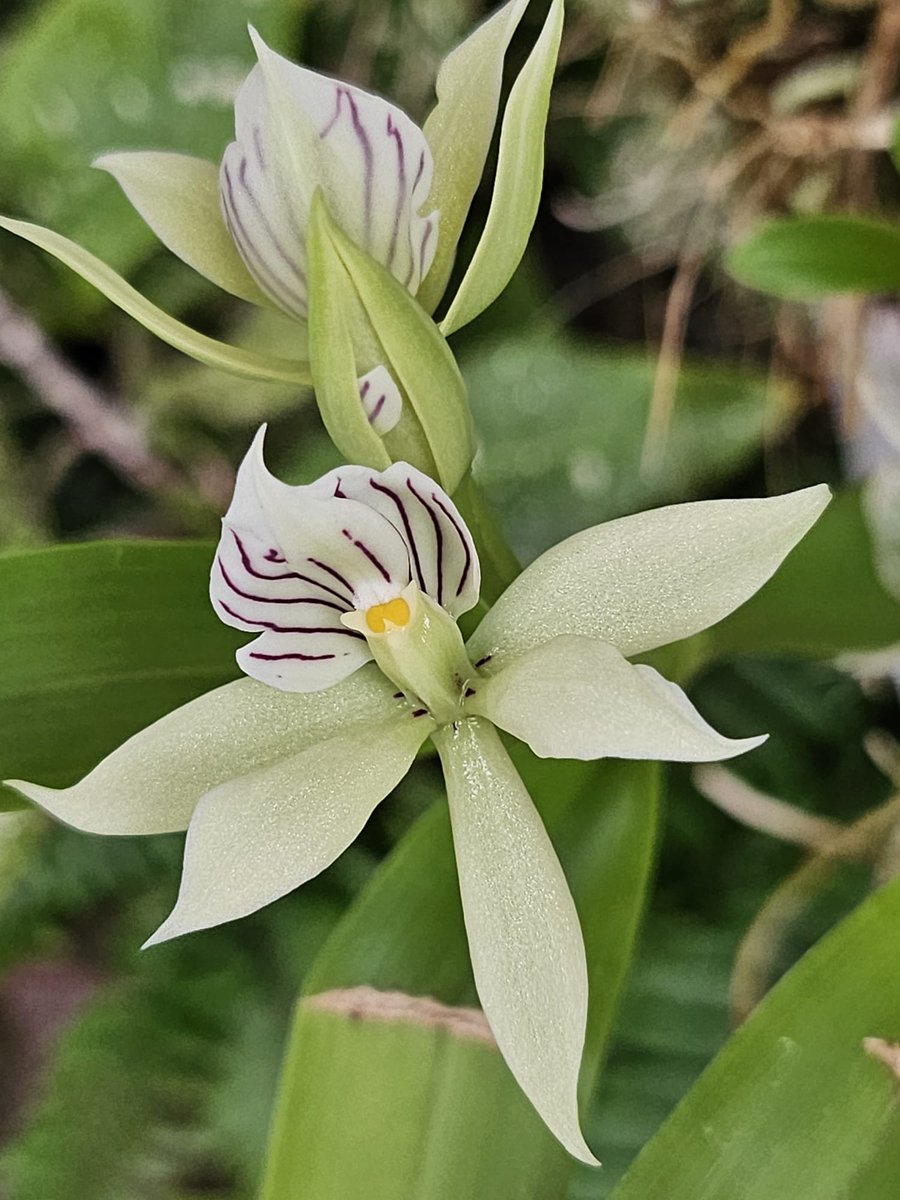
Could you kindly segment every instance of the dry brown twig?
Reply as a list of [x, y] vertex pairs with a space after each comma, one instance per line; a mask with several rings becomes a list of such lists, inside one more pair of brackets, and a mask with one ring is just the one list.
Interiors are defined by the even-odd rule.
[[[68, 363], [33, 319], [18, 308], [6, 292], [0, 287], [0, 363], [15, 372], [48, 409], [61, 419], [73, 443], [82, 450], [96, 454], [142, 491], [154, 494], [176, 494], [185, 490], [190, 483], [175, 467], [153, 451], [138, 420], [115, 398]], [[211, 505], [220, 508], [224, 499], [220, 479], [206, 480], [202, 474], [190, 481]]]

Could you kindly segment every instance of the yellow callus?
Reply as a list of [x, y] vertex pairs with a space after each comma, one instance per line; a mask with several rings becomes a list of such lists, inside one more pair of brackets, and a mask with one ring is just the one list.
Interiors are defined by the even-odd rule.
[[397, 597], [386, 603], [374, 605], [366, 610], [366, 622], [368, 627], [373, 633], [382, 634], [386, 632], [389, 626], [393, 628], [404, 628], [410, 621], [410, 609], [406, 600], [401, 597]]

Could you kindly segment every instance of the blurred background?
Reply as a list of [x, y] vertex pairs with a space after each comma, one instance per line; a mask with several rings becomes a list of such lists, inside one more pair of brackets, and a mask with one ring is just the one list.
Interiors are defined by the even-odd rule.
[[[546, 188], [530, 251], [500, 302], [453, 341], [470, 390], [479, 435], [478, 475], [524, 562], [565, 535], [598, 521], [672, 501], [774, 493], [824, 480], [842, 490], [848, 569], [873, 547], [873, 586], [900, 595], [900, 306], [883, 296], [783, 302], [735, 281], [726, 254], [768, 217], [839, 212], [892, 219], [900, 194], [891, 155], [900, 55], [899, 6], [852, 0], [571, 0], [548, 131]], [[319, 880], [246, 921], [141, 954], [135, 949], [167, 912], [177, 887], [181, 838], [107, 839], [82, 836], [25, 811], [0, 823], [0, 1187], [5, 1200], [250, 1200], [257, 1184], [290, 1006], [316, 951], [390, 846], [438, 793], [427, 762], [378, 811], [361, 839]], [[587, 1126], [604, 1150], [605, 1172], [578, 1174], [571, 1200], [600, 1200], [726, 1038], [730, 1001], [738, 1016], [808, 943], [897, 865], [889, 850], [900, 726], [890, 658], [836, 664], [742, 653], [696, 677], [690, 694], [728, 735], [770, 730], [767, 746], [727, 772], [669, 769], [657, 881], [604, 1079]], [[248, 20], [283, 54], [388, 95], [421, 122], [433, 102], [433, 79], [441, 58], [491, 6], [477, 0], [7, 0], [0, 10], [0, 211], [53, 227], [87, 246], [166, 310], [206, 333], [297, 357], [295, 326], [229, 298], [164, 251], [93, 157], [108, 149], [171, 148], [217, 160], [232, 134], [232, 95], [252, 64]], [[115, 538], [213, 539], [236, 466], [260, 420], [270, 420], [273, 470], [300, 483], [338, 463], [310, 397], [276, 385], [247, 384], [179, 357], [49, 257], [5, 234], [0, 237], [0, 548], [10, 552], [62, 542]], [[815, 860], [825, 832], [875, 810], [883, 815], [860, 834], [854, 867]], [[511, 46], [509, 76], [522, 64], [545, 12], [536, 2]], [[821, 613], [833, 600], [811, 577], [795, 606]], [[460, 252], [464, 263], [487, 209], [489, 174]], [[771, 798], [798, 807], [806, 819], [767, 804]]]

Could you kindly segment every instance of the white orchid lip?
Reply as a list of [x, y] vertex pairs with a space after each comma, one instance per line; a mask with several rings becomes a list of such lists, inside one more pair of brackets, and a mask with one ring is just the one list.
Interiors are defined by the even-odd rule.
[[311, 485], [290, 488], [269, 474], [262, 457], [264, 430], [260, 430], [239, 471], [234, 498], [226, 516], [211, 575], [210, 592], [214, 608], [225, 623], [261, 636], [238, 652], [238, 661], [247, 674], [285, 690], [313, 691], [333, 685], [373, 657], [365, 629], [352, 627], [347, 615], [379, 611], [397, 615], [396, 601], [411, 583], [454, 618], [473, 606], [478, 600], [480, 573], [474, 542], [452, 500], [434, 482], [407, 464], [396, 464], [383, 473], [360, 467], [338, 468]]

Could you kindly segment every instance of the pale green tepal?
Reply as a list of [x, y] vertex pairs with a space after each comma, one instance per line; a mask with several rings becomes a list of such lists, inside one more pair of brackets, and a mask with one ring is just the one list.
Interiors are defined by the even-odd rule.
[[251, 27], [257, 61], [235, 97], [235, 136], [219, 165], [176, 152], [138, 151], [102, 155], [95, 164], [113, 175], [141, 215], [169, 249], [217, 285], [245, 301], [278, 309], [298, 324], [298, 359], [288, 361], [241, 349], [199, 334], [158, 309], [102, 262], [63, 236], [22, 221], [0, 218], [0, 226], [31, 241], [61, 259], [161, 338], [203, 362], [251, 378], [314, 384], [325, 422], [335, 443], [349, 460], [380, 468], [405, 457], [436, 476], [453, 492], [471, 465], [474, 444], [464, 386], [443, 337], [482, 312], [506, 286], [521, 258], [537, 211], [543, 167], [543, 136], [562, 25], [564, 0], [554, 0], [543, 29], [511, 92], [503, 119], [494, 198], [484, 232], [439, 332], [430, 317], [446, 288], [463, 225], [482, 174], [498, 116], [504, 56], [529, 0], [510, 0], [448, 56], [437, 75], [437, 104], [422, 130], [399, 108], [375, 94], [296, 65], [272, 51]]
[[730, 740], [711, 729], [678, 686], [626, 657], [699, 632], [739, 606], [765, 582], [829, 502], [824, 485], [769, 499], [699, 502], [658, 509], [583, 531], [549, 550], [518, 577], [465, 645], [454, 619], [477, 604], [480, 569], [474, 543], [456, 507], [438, 484], [403, 462], [381, 473], [358, 465], [336, 469], [310, 486], [288, 487], [265, 469], [261, 431], [241, 467], [211, 574], [211, 601], [224, 622], [257, 635], [236, 657], [248, 677], [201, 696], [130, 739], [73, 788], [57, 790], [15, 780], [11, 786], [64, 822], [97, 834], [148, 834], [187, 829], [183, 878], [176, 907], [148, 944], [245, 916], [321, 872], [353, 841], [377, 805], [406, 774], [421, 746], [431, 736], [443, 763], [474, 977], [488, 1022], [511, 1071], [551, 1130], [574, 1156], [595, 1162], [580, 1132], [576, 1093], [586, 1023], [587, 975], [581, 931], [566, 881], [542, 823], [494, 727], [506, 730], [544, 757], [662, 759], [697, 762], [728, 758], [758, 746], [763, 737]]

